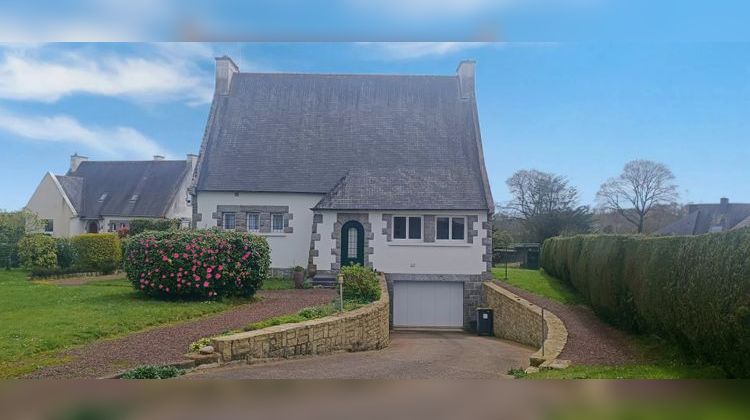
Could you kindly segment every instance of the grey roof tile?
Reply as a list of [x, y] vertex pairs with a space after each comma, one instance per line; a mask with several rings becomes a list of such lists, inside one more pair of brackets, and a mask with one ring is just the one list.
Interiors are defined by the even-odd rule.
[[[475, 101], [459, 98], [459, 84], [457, 76], [413, 76], [238, 73], [233, 79], [229, 95], [215, 97], [210, 121], [202, 147], [196, 186], [197, 191], [241, 191], [330, 193], [318, 205], [332, 207], [353, 206], [357, 208], [488, 209], [481, 171], [484, 159], [479, 155], [474, 113]], [[342, 181], [340, 192], [331, 190]]]
[[[164, 217], [188, 168], [187, 161], [153, 161], [87, 161], [80, 164], [76, 171], [64, 176], [57, 176], [71, 201], [78, 197], [74, 203], [80, 217], [97, 218], [101, 216], [139, 217]], [[131, 200], [136, 194], [138, 199]]]
[[695, 235], [709, 233], [713, 226], [723, 226], [723, 230], [729, 230], [743, 226], [750, 217], [750, 204], [736, 203], [730, 203], [723, 209], [721, 204], [693, 204], [688, 206], [689, 214], [669, 225], [662, 228], [655, 232], [656, 235]]

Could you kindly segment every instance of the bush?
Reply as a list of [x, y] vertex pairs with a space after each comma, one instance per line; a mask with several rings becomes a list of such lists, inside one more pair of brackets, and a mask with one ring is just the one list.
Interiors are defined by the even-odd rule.
[[78, 258], [76, 265], [80, 270], [87, 271], [98, 271], [106, 274], [110, 274], [118, 268], [122, 258], [122, 254], [121, 243], [116, 233], [101, 233], [99, 234], [84, 234], [76, 236], [72, 238], [72, 243]]
[[638, 332], [651, 332], [675, 342], [690, 353], [723, 366], [729, 374], [746, 377], [750, 375], [750, 360], [744, 356], [750, 351], [750, 251], [750, 228], [730, 232], [689, 237], [585, 236], [548, 239], [544, 244], [540, 263], [547, 273], [572, 284], [602, 317], [619, 326]]
[[132, 237], [127, 248], [124, 267], [128, 277], [135, 288], [150, 296], [167, 299], [212, 299], [228, 296], [250, 297], [259, 289], [270, 270], [270, 250], [265, 238], [240, 232], [211, 230], [203, 231], [181, 231], [148, 232]]
[[178, 219], [134, 219], [129, 222], [129, 228], [127, 233], [130, 235], [136, 235], [148, 231], [166, 231], [179, 229], [181, 221]]
[[152, 366], [148, 365], [135, 368], [128, 371], [123, 374], [119, 379], [167, 379], [176, 377], [184, 374], [184, 371], [173, 366]]
[[188, 352], [199, 352], [201, 348], [212, 345], [210, 338], [204, 337], [205, 338], [200, 338], [200, 339], [191, 343], [188, 347]]
[[57, 264], [60, 269], [68, 269], [72, 267], [76, 264], [78, 257], [75, 247], [74, 247], [71, 239], [67, 238], [57, 238], [56, 242]]
[[344, 300], [352, 300], [364, 303], [368, 303], [380, 299], [381, 292], [378, 278], [375, 272], [371, 269], [363, 267], [359, 264], [342, 268], [341, 273], [343, 276], [343, 296]]
[[55, 268], [57, 265], [57, 249], [55, 239], [47, 235], [41, 234], [31, 234], [22, 238], [18, 243], [18, 254], [21, 264], [25, 269], [42, 268]]

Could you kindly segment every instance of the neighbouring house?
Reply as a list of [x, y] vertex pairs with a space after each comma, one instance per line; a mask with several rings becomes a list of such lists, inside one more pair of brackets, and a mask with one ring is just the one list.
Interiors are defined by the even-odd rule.
[[68, 237], [83, 233], [111, 232], [129, 226], [129, 220], [141, 218], [162, 219], [182, 219], [185, 225], [189, 226], [191, 214], [190, 196], [188, 191], [197, 159], [197, 155], [188, 155], [186, 160], [166, 160], [160, 155], [149, 161], [89, 161], [86, 157], [73, 154], [70, 160], [70, 168], [65, 175], [46, 174], [25, 207], [44, 221], [44, 231], [56, 237]]
[[216, 227], [250, 232], [267, 237], [271, 248], [272, 268], [281, 271], [303, 265], [319, 284], [332, 282], [342, 265], [360, 264], [385, 273], [392, 296], [392, 323], [398, 327], [433, 327], [474, 328], [482, 281], [491, 277], [491, 218], [494, 208], [484, 162], [475, 95], [475, 62], [461, 62], [456, 73], [448, 76], [336, 74], [242, 73], [229, 57], [219, 57], [216, 63], [216, 87], [194, 177], [193, 222], [199, 228]]
[[708, 233], [720, 232], [737, 229], [745, 227], [750, 227], [750, 204], [730, 203], [728, 198], [721, 198], [720, 203], [716, 204], [689, 204], [687, 207], [687, 215], [680, 219], [656, 231], [654, 235], [696, 235]]

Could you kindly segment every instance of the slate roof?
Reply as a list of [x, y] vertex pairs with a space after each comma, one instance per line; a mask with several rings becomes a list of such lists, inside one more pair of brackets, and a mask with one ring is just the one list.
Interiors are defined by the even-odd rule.
[[474, 95], [467, 99], [461, 99], [458, 76], [432, 76], [239, 73], [233, 76], [229, 95], [215, 95], [201, 151], [196, 187], [197, 191], [293, 192], [327, 194], [316, 208], [347, 209], [491, 209], [492, 198], [482, 175], [484, 166]]
[[750, 226], [750, 204], [734, 203], [728, 203], [724, 205], [720, 204], [693, 204], [688, 206], [688, 214], [682, 218], [669, 225], [662, 228], [655, 232], [656, 235], [695, 235], [709, 233], [713, 231], [725, 231]]
[[[164, 217], [168, 210], [188, 169], [188, 163], [184, 161], [152, 160], [154, 161], [86, 161], [81, 163], [75, 171], [64, 176], [56, 176], [80, 217], [87, 218], [98, 218], [102, 216], [137, 217]], [[131, 199], [137, 195], [136, 200]]]

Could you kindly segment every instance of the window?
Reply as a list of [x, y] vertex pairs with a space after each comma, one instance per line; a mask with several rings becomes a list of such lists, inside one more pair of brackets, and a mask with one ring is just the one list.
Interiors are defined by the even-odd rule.
[[436, 240], [465, 240], [465, 217], [437, 217], [436, 224]]
[[133, 194], [130, 199], [130, 202], [136, 202], [138, 200], [139, 196], [139, 194]]
[[223, 228], [226, 230], [234, 230], [236, 226], [236, 217], [235, 213], [224, 213], [223, 216]]
[[98, 200], [98, 202], [102, 202], [107, 198], [108, 194], [108, 193], [104, 192], [106, 193], [101, 194]]
[[354, 259], [358, 257], [357, 252], [357, 247], [358, 233], [356, 227], [351, 227], [348, 231], [348, 245], [347, 258]]
[[260, 230], [259, 221], [259, 214], [255, 213], [248, 213], [247, 216], [247, 230], [250, 231], [256, 231], [256, 232]]
[[54, 224], [53, 219], [45, 219], [44, 222], [44, 233], [53, 233], [54, 229]]
[[117, 224], [115, 223], [110, 223], [109, 226], [109, 232], [113, 232], [117, 230]]
[[393, 219], [393, 239], [414, 239], [418, 240], [422, 238], [422, 220], [421, 216], [412, 216], [408, 217], [404, 216], [395, 216]]
[[275, 232], [283, 232], [284, 228], [284, 225], [283, 214], [277, 213], [273, 214], [272, 215], [272, 231]]

